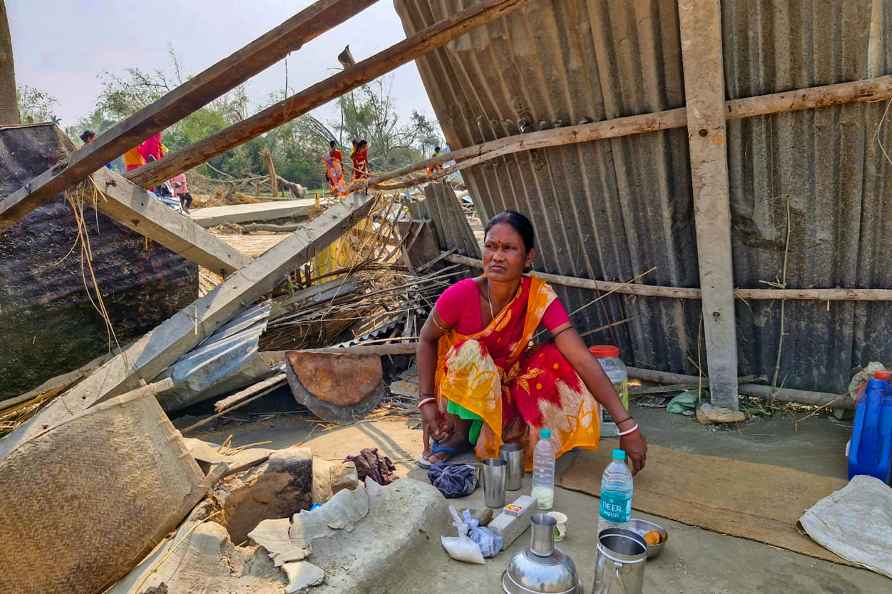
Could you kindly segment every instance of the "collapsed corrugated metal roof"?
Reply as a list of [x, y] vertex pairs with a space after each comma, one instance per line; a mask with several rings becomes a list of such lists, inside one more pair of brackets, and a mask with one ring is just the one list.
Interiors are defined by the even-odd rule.
[[[72, 370], [101, 354], [109, 349], [105, 324], [88, 299], [78, 249], [72, 251], [77, 232], [71, 211], [61, 194], [0, 235], [0, 331], [4, 344], [0, 358], [0, 398], [18, 395], [50, 377]], [[193, 301], [197, 293], [197, 267], [183, 258], [123, 227], [106, 216], [87, 209], [85, 219], [93, 255], [93, 268], [118, 338], [122, 343], [143, 334]], [[15, 191], [30, 178], [58, 161], [63, 153], [63, 142], [52, 123], [0, 129], [0, 195]]]
[[[524, 132], [685, 106], [676, 1], [670, 0], [617, 2], [534, 0], [500, 21], [475, 30], [418, 61], [422, 78], [452, 150]], [[782, 279], [789, 203], [791, 236], [786, 283], [788, 287], [890, 287], [892, 276], [880, 259], [888, 242], [880, 225], [890, 200], [889, 165], [873, 138], [886, 104], [851, 105], [728, 122], [728, 141], [736, 287], [757, 287]], [[657, 269], [643, 283], [687, 287], [699, 286], [686, 129], [675, 130], [513, 154], [470, 168], [464, 174], [484, 218], [508, 207], [528, 213], [536, 226], [540, 248], [537, 267], [548, 272], [609, 280], [627, 280], [655, 265]], [[892, 46], [871, 27], [871, 0], [845, 2], [727, 2], [722, 4], [726, 95], [730, 99], [858, 79], [890, 72]], [[850, 368], [889, 355], [889, 304], [790, 302], [785, 305], [783, 355], [780, 379], [788, 387], [838, 391], [847, 385]], [[620, 319], [630, 321], [591, 338], [619, 343], [626, 361], [642, 367], [693, 373], [698, 355], [699, 302], [612, 296], [576, 317], [578, 327], [594, 328]], [[772, 376], [780, 337], [780, 302], [737, 303], [740, 373]], [[456, 7], [444, 1], [394, 0], [408, 35], [447, 16]], [[569, 308], [574, 309], [593, 298], [588, 290], [558, 289]], [[887, 31], [892, 27], [892, 9], [885, 4], [879, 14]], [[889, 124], [880, 130], [879, 139], [892, 147]]]

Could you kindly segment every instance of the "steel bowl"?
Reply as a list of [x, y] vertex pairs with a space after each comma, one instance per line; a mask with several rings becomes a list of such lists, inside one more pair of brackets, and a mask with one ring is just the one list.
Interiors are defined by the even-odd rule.
[[647, 558], [650, 559], [656, 558], [661, 552], [668, 540], [669, 535], [667, 530], [661, 526], [651, 521], [639, 518], [633, 518], [628, 523], [627, 528], [637, 533], [643, 538], [646, 533], [654, 530], [659, 532], [661, 536], [661, 540], [659, 544], [654, 545], [647, 543]]

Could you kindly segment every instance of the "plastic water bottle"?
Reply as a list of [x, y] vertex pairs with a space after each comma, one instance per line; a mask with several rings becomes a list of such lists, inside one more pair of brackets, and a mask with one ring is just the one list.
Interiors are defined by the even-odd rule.
[[625, 461], [626, 455], [623, 449], [613, 449], [612, 454], [612, 461], [603, 472], [600, 496], [599, 521], [598, 531], [615, 527], [621, 527], [629, 521], [631, 517], [633, 490], [633, 477]]
[[554, 502], [555, 451], [551, 439], [551, 430], [543, 427], [539, 432], [539, 440], [534, 449], [533, 471], [531, 495], [537, 500], [537, 506], [539, 510], [551, 510]]

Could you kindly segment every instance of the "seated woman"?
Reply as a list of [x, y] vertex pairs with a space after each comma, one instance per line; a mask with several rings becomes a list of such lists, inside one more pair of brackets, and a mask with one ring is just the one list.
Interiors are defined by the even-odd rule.
[[[478, 278], [462, 280], [444, 291], [422, 329], [416, 355], [425, 435], [435, 440], [429, 449], [426, 440], [421, 465], [442, 462], [473, 447], [479, 459], [498, 457], [500, 446], [507, 441], [525, 444], [527, 469], [531, 467], [532, 453], [541, 427], [550, 427], [557, 457], [574, 448], [598, 448], [600, 431], [595, 401], [599, 402], [616, 421], [620, 431], [620, 447], [626, 451], [633, 474], [645, 466], [647, 444], [637, 424], [623, 406], [612, 385], [571, 324], [568, 315], [550, 286], [540, 279], [524, 274], [534, 260], [534, 230], [528, 218], [516, 212], [506, 211], [492, 218], [486, 226], [483, 256], [484, 274]], [[542, 325], [554, 339], [533, 349], [530, 343]]]

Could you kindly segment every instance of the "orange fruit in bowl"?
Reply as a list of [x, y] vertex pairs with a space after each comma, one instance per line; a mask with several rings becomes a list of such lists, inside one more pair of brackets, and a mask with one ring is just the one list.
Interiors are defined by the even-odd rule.
[[649, 545], [655, 545], [659, 544], [662, 540], [662, 536], [659, 531], [655, 530], [651, 530], [644, 534], [644, 538], [645, 542]]

